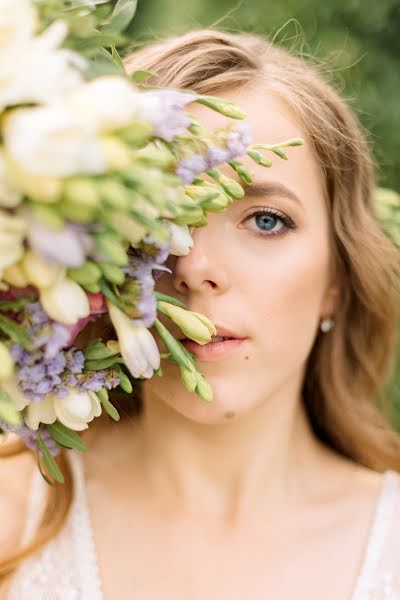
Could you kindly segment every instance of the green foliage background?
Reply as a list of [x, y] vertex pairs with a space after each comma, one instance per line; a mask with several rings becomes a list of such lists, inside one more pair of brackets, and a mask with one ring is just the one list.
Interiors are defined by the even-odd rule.
[[[352, 107], [369, 133], [377, 169], [378, 185], [400, 191], [400, 4], [399, 0], [304, 0], [288, 0], [284, 2], [261, 0], [251, 0], [235, 2], [231, 0], [190, 0], [139, 0], [136, 15], [128, 31], [129, 37], [139, 43], [180, 33], [199, 27], [213, 27], [236, 31], [254, 32], [273, 38], [279, 43], [305, 56], [314, 57], [333, 78], [333, 82]], [[400, 429], [400, 357], [396, 375], [390, 386], [391, 405], [388, 410], [396, 428]]]
[[275, 37], [278, 42], [315, 57], [326, 64], [325, 69], [335, 71], [334, 80], [372, 136], [373, 148], [378, 168], [379, 185], [400, 191], [400, 0], [307, 0], [287, 0], [283, 2], [275, 0], [217, 0], [139, 0], [136, 14], [129, 31], [131, 37], [138, 42], [156, 37], [182, 33], [193, 28], [213, 26], [236, 31], [249, 31]]

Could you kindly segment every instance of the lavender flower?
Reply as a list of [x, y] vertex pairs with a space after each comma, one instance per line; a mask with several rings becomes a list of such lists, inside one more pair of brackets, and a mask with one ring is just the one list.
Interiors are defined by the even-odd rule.
[[184, 110], [187, 104], [195, 100], [197, 96], [191, 93], [174, 90], [163, 89], [146, 93], [145, 103], [140, 116], [153, 125], [154, 129], [154, 135], [169, 142], [177, 135], [184, 134], [191, 122], [190, 118]]
[[225, 141], [225, 146], [209, 146], [204, 155], [196, 154], [183, 158], [178, 164], [176, 168], [176, 174], [180, 177], [184, 184], [190, 184], [196, 176], [213, 168], [222, 164], [227, 163], [233, 159], [244, 155], [252, 140], [249, 131], [249, 127], [247, 123], [240, 123], [235, 128], [230, 130]]
[[[24, 425], [20, 426], [14, 426], [9, 424], [4, 421], [0, 420], [0, 429], [9, 433], [13, 433], [22, 440], [28, 448], [34, 450], [36, 446], [38, 435], [40, 433], [42, 440], [52, 455], [57, 456], [60, 452], [60, 448], [51, 436], [46, 426], [40, 430], [33, 430]], [[38, 448], [38, 453], [41, 458], [43, 456], [43, 452], [41, 448]]]

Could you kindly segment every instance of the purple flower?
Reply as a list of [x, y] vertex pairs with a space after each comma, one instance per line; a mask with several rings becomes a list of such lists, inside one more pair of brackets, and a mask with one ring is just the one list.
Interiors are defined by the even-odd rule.
[[184, 134], [192, 121], [185, 111], [186, 105], [193, 101], [198, 97], [194, 94], [170, 89], [164, 89], [155, 91], [146, 92], [148, 109], [144, 108], [142, 117], [154, 126], [154, 135], [169, 142], [177, 135]]
[[[26, 446], [34, 451], [36, 445], [38, 434], [40, 433], [42, 440], [54, 457], [60, 453], [60, 448], [52, 438], [46, 426], [39, 430], [33, 430], [24, 425], [14, 426], [9, 424], [4, 421], [0, 420], [0, 429], [9, 433], [13, 433], [23, 440]], [[44, 452], [39, 447], [38, 453], [41, 458]]]
[[233, 159], [244, 155], [252, 140], [249, 131], [249, 127], [248, 123], [240, 123], [230, 130], [226, 138], [225, 146], [209, 146], [205, 152], [204, 156], [198, 154], [194, 154], [181, 160], [176, 167], [176, 173], [181, 179], [184, 184], [190, 184], [196, 176], [222, 164], [227, 163]]

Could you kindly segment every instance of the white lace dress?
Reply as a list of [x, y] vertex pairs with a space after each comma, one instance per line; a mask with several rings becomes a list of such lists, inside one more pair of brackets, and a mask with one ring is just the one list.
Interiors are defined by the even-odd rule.
[[[96, 555], [85, 488], [84, 466], [81, 456], [75, 452], [69, 452], [76, 487], [76, 491], [67, 521], [57, 537], [53, 539], [36, 555], [25, 561], [13, 576], [6, 598], [10, 600], [105, 600], [102, 593], [100, 575]], [[383, 484], [377, 502], [362, 566], [351, 598], [337, 600], [400, 600], [400, 475], [388, 469], [384, 475]], [[27, 542], [34, 533], [40, 518], [40, 513], [47, 484], [42, 479], [40, 473], [35, 471], [23, 541]]]

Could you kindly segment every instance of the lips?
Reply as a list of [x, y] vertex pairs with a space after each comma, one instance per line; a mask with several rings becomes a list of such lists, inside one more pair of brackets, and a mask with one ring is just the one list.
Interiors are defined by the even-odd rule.
[[[218, 325], [214, 323], [216, 328], [217, 333], [216, 336], [212, 336], [211, 340], [212, 339], [217, 338], [222, 338], [240, 340], [245, 339], [245, 336], [242, 336], [227, 328], [222, 326], [218, 326]], [[179, 337], [181, 338], [178, 338], [180, 342], [188, 340], [188, 338], [183, 336]]]

